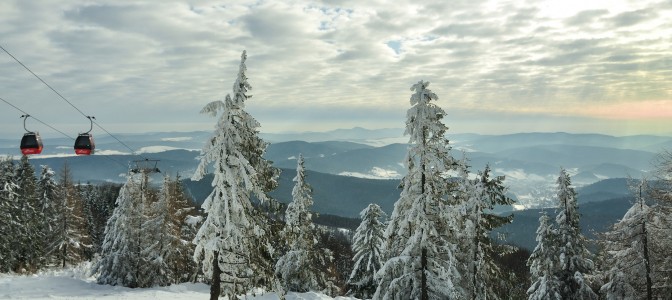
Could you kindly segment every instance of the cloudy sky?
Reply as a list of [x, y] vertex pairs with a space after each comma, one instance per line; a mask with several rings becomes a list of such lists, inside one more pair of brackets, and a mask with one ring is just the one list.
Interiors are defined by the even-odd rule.
[[[445, 121], [452, 132], [499, 133], [542, 131], [597, 132], [618, 135], [647, 133], [672, 135], [672, 3], [668, 0], [568, 0], [558, 1], [412, 0], [273, 1], [39, 1], [0, 0], [0, 44], [89, 116], [94, 115], [102, 126], [113, 132], [211, 130], [215, 120], [198, 113], [202, 106], [231, 92], [243, 48], [248, 52], [248, 77], [253, 89], [246, 108], [261, 122], [263, 132], [318, 131], [359, 126], [369, 128], [402, 128], [411, 93], [410, 86], [420, 80], [429, 81], [447, 115]], [[62, 131], [72, 132], [88, 130], [88, 121], [7, 55], [0, 50], [0, 97]], [[0, 136], [22, 134], [21, 113], [0, 101]], [[56, 136], [55, 131], [30, 120], [28, 128]]]

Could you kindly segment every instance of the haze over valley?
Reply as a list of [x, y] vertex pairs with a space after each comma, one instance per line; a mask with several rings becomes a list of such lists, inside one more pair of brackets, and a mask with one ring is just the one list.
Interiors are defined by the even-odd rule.
[[[659, 152], [672, 147], [672, 137], [645, 135], [619, 137], [597, 134], [544, 133], [520, 133], [507, 135], [448, 134], [454, 158], [461, 159], [465, 154], [473, 174], [490, 164], [494, 174], [506, 176], [505, 184], [509, 189], [509, 195], [517, 201], [512, 209], [552, 207], [558, 170], [562, 167], [570, 172], [574, 184], [579, 187], [614, 178], [638, 178], [648, 175]], [[407, 151], [402, 129], [371, 130], [360, 128], [352, 128], [319, 133], [315, 132], [277, 134], [261, 134], [269, 143], [265, 157], [284, 170], [287, 189], [291, 189], [291, 170], [296, 169], [296, 159], [300, 153], [305, 157], [307, 170], [314, 172], [307, 180], [314, 185], [346, 184], [338, 188], [329, 187], [338, 194], [328, 200], [339, 197], [349, 208], [338, 211], [322, 210], [321, 203], [328, 193], [316, 188], [316, 211], [352, 217], [370, 202], [380, 203], [389, 213], [399, 191], [395, 187], [404, 173], [403, 161]], [[58, 171], [66, 160], [71, 167], [75, 179], [84, 182], [123, 182], [129, 165], [135, 160], [160, 159], [158, 167], [165, 173], [189, 178], [195, 169], [200, 149], [211, 132], [167, 132], [117, 135], [126, 144], [137, 151], [135, 156], [109, 136], [96, 136], [97, 154], [89, 157], [72, 157], [70, 139], [45, 139], [44, 154], [30, 158], [34, 166], [46, 164]], [[18, 140], [0, 139], [0, 153], [18, 155]], [[359, 196], [352, 188], [365, 189], [373, 184], [389, 186], [383, 190], [374, 186], [374, 190], [363, 193], [366, 197]], [[289, 202], [292, 198], [285, 195], [278, 200]], [[202, 201], [202, 195], [197, 193], [196, 202]]]

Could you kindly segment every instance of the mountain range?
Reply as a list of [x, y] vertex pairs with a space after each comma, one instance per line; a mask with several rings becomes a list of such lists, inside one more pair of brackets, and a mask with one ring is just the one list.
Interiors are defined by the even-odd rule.
[[[672, 146], [672, 137], [646, 135], [619, 137], [595, 134], [545, 133], [521, 133], [507, 135], [449, 134], [452, 155], [457, 159], [467, 158], [471, 173], [476, 173], [487, 165], [493, 170], [493, 174], [506, 176], [505, 183], [508, 187], [510, 196], [517, 200], [516, 209], [549, 207], [553, 205], [552, 201], [555, 181], [561, 167], [568, 170], [575, 185], [580, 187], [611, 178], [639, 178], [655, 168], [657, 153]], [[371, 179], [400, 179], [405, 173], [403, 162], [407, 152], [407, 145], [398, 141], [404, 140], [401, 129], [366, 130], [360, 127], [347, 130], [338, 130], [321, 134], [315, 133], [261, 134], [267, 139], [273, 141], [268, 147], [265, 155], [277, 168], [294, 169], [298, 155], [304, 155], [306, 169], [319, 173]], [[169, 174], [180, 173], [184, 179], [190, 177], [195, 169], [200, 149], [211, 133], [205, 132], [161, 132], [141, 134], [124, 134], [96, 137], [97, 155], [75, 157], [71, 152], [71, 141], [62, 138], [44, 139], [45, 149], [43, 154], [35, 156], [31, 160], [36, 166], [46, 164], [57, 170], [67, 161], [76, 180], [87, 182], [113, 181], [121, 183], [127, 170], [146, 159], [160, 160], [158, 168]], [[0, 140], [0, 153], [18, 155], [18, 140]], [[306, 140], [283, 140], [296, 138]]]
[[[658, 153], [672, 147], [672, 137], [642, 135], [619, 137], [594, 134], [546, 133], [522, 133], [507, 135], [449, 134], [452, 155], [457, 159], [466, 158], [473, 174], [490, 164], [494, 175], [504, 175], [509, 195], [517, 201], [513, 207], [499, 209], [500, 213], [514, 213], [514, 222], [500, 229], [507, 237], [508, 242], [528, 248], [534, 247], [534, 232], [538, 225], [539, 214], [543, 211], [553, 214], [555, 182], [561, 167], [568, 170], [576, 187], [582, 215], [582, 228], [587, 235], [602, 231], [621, 217], [632, 201], [626, 177], [639, 178], [654, 170]], [[370, 203], [377, 203], [389, 214], [399, 196], [399, 180], [406, 172], [403, 163], [408, 147], [400, 129], [371, 130], [356, 128], [348, 130], [339, 130], [323, 134], [313, 133], [261, 134], [267, 141], [271, 141], [264, 156], [282, 169], [279, 186], [270, 196], [287, 204], [291, 199], [297, 156], [304, 155], [307, 172], [307, 182], [313, 186], [314, 209], [318, 214], [357, 218], [360, 211]], [[44, 139], [45, 149], [42, 154], [31, 157], [30, 162], [39, 170], [39, 165], [48, 165], [58, 172], [67, 162], [75, 180], [82, 182], [123, 182], [129, 168], [151, 164], [153, 160], [159, 160], [157, 166], [164, 174], [181, 175], [189, 192], [197, 203], [202, 202], [211, 190], [211, 176], [197, 182], [189, 180], [198, 163], [199, 150], [212, 133], [206, 132], [160, 132], [96, 137], [97, 153], [91, 156], [73, 156], [70, 140], [61, 138]], [[0, 139], [0, 152], [19, 158], [18, 139]], [[162, 175], [156, 174], [151, 177], [158, 185]]]

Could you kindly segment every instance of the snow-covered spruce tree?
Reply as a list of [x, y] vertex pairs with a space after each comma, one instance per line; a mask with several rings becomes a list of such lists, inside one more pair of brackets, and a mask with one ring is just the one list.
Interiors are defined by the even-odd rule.
[[468, 196], [463, 204], [465, 214], [464, 218], [463, 245], [467, 246], [464, 252], [469, 256], [464, 261], [467, 268], [461, 272], [468, 291], [464, 291], [469, 299], [498, 299], [503, 298], [510, 293], [511, 287], [507, 281], [508, 274], [504, 273], [495, 262], [495, 256], [512, 252], [506, 246], [495, 243], [491, 238], [491, 234], [494, 229], [512, 222], [512, 216], [500, 216], [492, 212], [496, 205], [513, 205], [513, 200], [506, 196], [506, 190], [503, 184], [504, 176], [490, 177], [490, 166], [486, 165], [485, 169], [479, 173], [477, 178], [468, 185]]
[[42, 234], [41, 247], [43, 250], [42, 265], [48, 265], [55, 262], [55, 258], [54, 253], [50, 253], [50, 248], [55, 242], [55, 237], [54, 233], [57, 227], [57, 206], [59, 205], [61, 192], [60, 187], [57, 183], [55, 177], [55, 172], [46, 165], [42, 165], [40, 175], [37, 183], [38, 203], [37, 209], [42, 213], [43, 219], [39, 220], [39, 229]]
[[653, 297], [656, 298], [668, 299], [672, 293], [672, 257], [669, 252], [672, 247], [672, 214], [672, 152], [666, 151], [659, 156], [658, 166], [656, 172], [656, 185], [650, 188], [650, 194], [655, 203], [650, 207], [649, 226], [646, 231], [650, 234], [650, 256], [652, 267], [653, 279]]
[[82, 184], [78, 185], [79, 193], [83, 203], [84, 213], [86, 218], [87, 232], [91, 241], [91, 247], [87, 249], [87, 257], [92, 258], [94, 253], [98, 253], [104, 237], [104, 232], [106, 217], [99, 209], [100, 209], [101, 196], [98, 188], [90, 183]]
[[51, 247], [50, 252], [56, 256], [62, 267], [65, 267], [68, 263], [73, 264], [80, 262], [84, 259], [84, 249], [91, 247], [90, 237], [88, 235], [85, 214], [84, 216], [83, 202], [74, 184], [69, 166], [66, 162], [61, 170], [59, 182], [61, 195], [56, 208], [57, 213], [56, 224], [56, 228], [54, 232], [55, 240]]
[[527, 263], [530, 268], [530, 272], [532, 284], [527, 291], [530, 300], [558, 300], [563, 299], [561, 293], [561, 283], [556, 275], [559, 270], [558, 253], [558, 249], [556, 233], [548, 215], [543, 213], [539, 220], [540, 224], [536, 232], [537, 234], [536, 238], [537, 244]]
[[92, 254], [100, 253], [105, 234], [105, 228], [108, 220], [114, 209], [114, 204], [118, 195], [119, 188], [123, 185], [111, 184], [108, 183], [100, 185], [96, 185], [86, 184], [83, 195], [85, 204], [85, 211], [87, 218], [88, 228], [91, 239], [92, 246], [89, 250]]
[[645, 203], [643, 190], [647, 184], [643, 181], [639, 186], [637, 200], [620, 221], [613, 225], [610, 231], [604, 233], [604, 249], [608, 256], [606, 260], [608, 282], [601, 287], [600, 292], [608, 299], [652, 299], [652, 278], [650, 253], [649, 249], [651, 224], [647, 224], [652, 216], [652, 209]]
[[141, 252], [142, 262], [141, 276], [139, 276], [140, 286], [145, 287], [169, 285], [174, 277], [170, 264], [174, 253], [170, 250], [176, 244], [179, 239], [179, 232], [177, 227], [172, 225], [170, 205], [170, 192], [169, 177], [165, 175], [161, 191], [159, 191], [158, 200], [154, 202], [148, 201], [144, 204], [147, 206], [144, 221], [142, 227], [143, 233], [150, 238], [146, 238], [142, 239], [142, 248]]
[[328, 250], [317, 247], [317, 236], [316, 229], [312, 221], [311, 209], [313, 204], [311, 187], [306, 181], [303, 156], [301, 154], [297, 161], [297, 176], [293, 179], [295, 185], [292, 191], [293, 200], [287, 207], [285, 215], [285, 226], [281, 234], [286, 241], [287, 252], [279, 258], [275, 266], [276, 275], [281, 278], [284, 288], [288, 291], [300, 292], [317, 291], [327, 292], [333, 289], [333, 281], [329, 277], [325, 267], [331, 259], [331, 255]]
[[14, 239], [14, 243], [17, 251], [17, 265], [14, 266], [14, 271], [22, 273], [34, 273], [41, 267], [40, 263], [44, 250], [41, 246], [42, 232], [40, 229], [40, 222], [44, 217], [38, 209], [37, 181], [34, 168], [28, 161], [28, 157], [23, 155], [16, 168], [17, 199], [18, 201], [16, 208], [15, 215], [19, 224], [20, 232]]
[[359, 213], [362, 220], [355, 232], [353, 239], [352, 249], [355, 254], [353, 258], [354, 264], [353, 269], [347, 281], [349, 288], [348, 294], [359, 298], [366, 299], [372, 297], [378, 285], [374, 278], [375, 274], [382, 266], [383, 262], [383, 256], [382, 249], [384, 240], [385, 224], [384, 220], [386, 216], [378, 204], [370, 204]]
[[168, 197], [168, 203], [169, 219], [167, 229], [168, 233], [172, 236], [176, 236], [178, 239], [171, 239], [171, 243], [167, 255], [168, 266], [170, 266], [173, 277], [171, 282], [178, 283], [189, 281], [191, 277], [197, 272], [196, 265], [192, 258], [195, 246], [191, 241], [195, 238], [195, 230], [187, 223], [187, 219], [194, 217], [195, 211], [190, 199], [185, 193], [179, 174], [177, 174], [174, 180], [169, 178], [164, 184], [161, 194]]
[[460, 297], [464, 292], [458, 285], [460, 278], [456, 265], [454, 252], [456, 248], [455, 227], [459, 222], [459, 215], [453, 205], [455, 201], [452, 193], [455, 188], [445, 177], [445, 173], [456, 168], [455, 161], [449, 152], [450, 148], [444, 135], [447, 128], [441, 121], [446, 113], [432, 101], [439, 97], [426, 88], [430, 83], [421, 81], [412, 86], [410, 90], [415, 91], [410, 100], [412, 106], [407, 112], [406, 134], [410, 135], [409, 150], [405, 163], [408, 171], [401, 184], [403, 188], [399, 199], [395, 204], [385, 235], [386, 240], [385, 245], [386, 261], [375, 277], [380, 282], [373, 299], [444, 299]]
[[142, 212], [143, 208], [139, 179], [129, 174], [126, 182], [120, 190], [112, 216], [108, 220], [105, 230], [105, 236], [101, 250], [100, 259], [94, 266], [91, 272], [99, 274], [96, 281], [100, 284], [119, 285], [129, 287], [140, 287], [140, 275], [141, 260], [140, 251], [141, 247], [140, 232], [143, 220]]
[[214, 168], [213, 191], [205, 200], [202, 206], [207, 216], [194, 240], [196, 246], [194, 257], [195, 261], [202, 261], [204, 274], [212, 278], [211, 299], [215, 299], [221, 294], [231, 297], [251, 290], [256, 287], [277, 290], [281, 289], [279, 282], [275, 279], [272, 257], [273, 250], [269, 241], [264, 216], [252, 206], [251, 200], [252, 194], [262, 202], [268, 200], [266, 193], [276, 186], [279, 171], [273, 168], [269, 162], [262, 157], [267, 145], [258, 135], [259, 123], [244, 110], [245, 101], [250, 97], [245, 93], [251, 88], [247, 81], [245, 62], [247, 53], [243, 50], [238, 76], [233, 87], [233, 99], [227, 95], [224, 101], [215, 101], [206, 105], [201, 112], [214, 116], [222, 112], [215, 128], [214, 136], [210, 138], [204, 147], [199, 165], [191, 180], [200, 180], [205, 176], [207, 167], [212, 164]]
[[15, 170], [14, 162], [11, 157], [0, 160], [0, 232], [3, 234], [0, 234], [0, 272], [5, 273], [10, 272], [16, 264], [17, 258], [17, 254], [14, 245], [16, 237], [20, 234], [20, 226], [15, 214], [16, 208], [18, 204], [16, 191], [18, 187], [15, 180]]
[[556, 275], [560, 282], [560, 291], [563, 299], [597, 299], [597, 296], [584, 279], [584, 274], [589, 274], [593, 268], [593, 262], [588, 258], [590, 254], [585, 246], [585, 237], [580, 233], [579, 222], [580, 216], [578, 210], [578, 206], [576, 197], [576, 193], [572, 187], [570, 177], [564, 169], [561, 169], [560, 175], [557, 180], [558, 186], [557, 198], [559, 211], [556, 217], [557, 231], [557, 251], [559, 259], [559, 271]]

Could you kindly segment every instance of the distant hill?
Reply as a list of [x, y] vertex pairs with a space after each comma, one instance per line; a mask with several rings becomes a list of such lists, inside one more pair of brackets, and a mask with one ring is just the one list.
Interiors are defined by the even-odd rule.
[[304, 132], [282, 133], [262, 133], [261, 137], [273, 143], [297, 140], [312, 142], [331, 141], [342, 141], [365, 142], [373, 140], [377, 140], [403, 137], [404, 129], [399, 128], [381, 129], [367, 129], [359, 127], [355, 127], [350, 129], [340, 129], [324, 132]]
[[[583, 203], [579, 205], [579, 211], [581, 215], [580, 224], [581, 230], [584, 235], [590, 238], [594, 238], [596, 232], [604, 232], [613, 224], [619, 220], [631, 206], [634, 200], [632, 197], [623, 197], [603, 201]], [[499, 228], [497, 232], [505, 235], [508, 243], [523, 247], [529, 250], [533, 250], [536, 245], [536, 231], [539, 225], [539, 218], [544, 211], [553, 219], [556, 214], [556, 209], [532, 209], [513, 212], [514, 218], [512, 223]]]
[[[581, 187], [604, 179], [646, 176], [658, 155], [650, 150], [672, 145], [672, 138], [646, 135], [622, 137], [592, 134], [546, 133], [524, 133], [504, 135], [453, 134], [448, 132], [447, 137], [451, 142], [453, 156], [460, 159], [465, 151], [473, 174], [490, 164], [494, 175], [505, 175], [509, 193], [519, 200], [518, 205], [529, 208], [542, 207], [550, 204], [560, 166], [567, 168], [576, 186]], [[360, 128], [353, 128], [322, 133], [270, 134], [263, 136], [272, 142], [267, 149], [265, 157], [274, 162], [274, 166], [294, 170], [298, 154], [303, 154], [306, 159], [306, 169], [320, 173], [377, 179], [400, 179], [406, 172], [403, 162], [408, 149], [400, 129], [371, 130]], [[141, 153], [143, 157], [127, 155], [130, 151], [110, 136], [96, 135], [97, 154], [90, 157], [76, 157], [72, 156], [72, 141], [65, 138], [45, 139], [45, 149], [42, 155], [31, 157], [31, 162], [37, 166], [45, 163], [58, 171], [65, 160], [69, 162], [76, 180], [93, 182], [108, 181], [123, 182], [123, 175], [133, 160], [147, 158], [160, 159], [159, 168], [169, 174], [179, 173], [185, 178], [191, 176], [198, 163], [197, 157], [202, 146], [213, 133], [205, 131], [189, 132], [162, 132], [139, 134], [116, 134], [127, 145]], [[0, 152], [18, 155], [18, 138], [0, 140]], [[598, 199], [603, 200], [617, 195], [606, 192]], [[64, 159], [64, 153], [71, 156]]]
[[[397, 188], [400, 180], [376, 180], [326, 174], [312, 171], [306, 171], [306, 181], [313, 187], [314, 211], [320, 213], [355, 218], [359, 218], [359, 212], [371, 203], [378, 203], [386, 212], [391, 213], [394, 204], [398, 198], [401, 191]], [[292, 199], [291, 192], [294, 186], [293, 179], [296, 175], [296, 171], [292, 169], [282, 169], [278, 188], [270, 194], [274, 199], [284, 203], [289, 203]], [[210, 175], [197, 182], [185, 179], [184, 183], [190, 193], [198, 204], [202, 203], [212, 190], [211, 184], [213, 177]]]
[[481, 138], [475, 138], [470, 141], [476, 149], [486, 152], [495, 152], [517, 148], [554, 145], [592, 146], [619, 149], [626, 149], [659, 152], [661, 146], [670, 145], [672, 138], [664, 136], [641, 135], [618, 137], [600, 134], [576, 134], [560, 132], [552, 133], [534, 133], [521, 133], [491, 136], [485, 136]]

